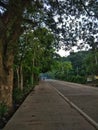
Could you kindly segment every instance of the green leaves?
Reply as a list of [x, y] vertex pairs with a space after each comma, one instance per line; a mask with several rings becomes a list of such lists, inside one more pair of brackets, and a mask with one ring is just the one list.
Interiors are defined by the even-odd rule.
[[72, 66], [71, 62], [65, 61], [57, 61], [55, 60], [53, 65], [52, 66], [51, 70], [51, 74], [55, 76], [52, 76], [59, 79], [63, 79], [67, 77], [68, 76], [68, 72], [72, 70]]
[[27, 81], [32, 79], [32, 77], [34, 82], [35, 82], [41, 72], [46, 72], [50, 70], [51, 69], [51, 65], [53, 61], [53, 55], [55, 50], [54, 45], [55, 47], [55, 42], [54, 35], [46, 28], [41, 28], [39, 27], [32, 31], [29, 31], [21, 36], [19, 41], [18, 52], [16, 56], [15, 61], [16, 67], [20, 66], [21, 64], [23, 68], [24, 80], [28, 80]]
[[0, 104], [0, 119], [4, 117], [5, 115], [6, 113], [7, 115], [8, 109], [5, 103], [3, 102], [1, 103]]

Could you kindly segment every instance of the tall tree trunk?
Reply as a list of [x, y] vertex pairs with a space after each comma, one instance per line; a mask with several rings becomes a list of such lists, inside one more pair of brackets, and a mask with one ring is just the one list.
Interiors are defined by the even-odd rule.
[[16, 68], [17, 74], [17, 87], [22, 90], [23, 90], [23, 70], [22, 65], [23, 64], [19, 65], [17, 69]]
[[[32, 70], [32, 74], [31, 81], [34, 86], [34, 79], [35, 81], [34, 76], [34, 72]], [[32, 67], [34, 70], [35, 62], [35, 56], [34, 58], [35, 54], [35, 52], [33, 58], [32, 63]]]
[[[20, 29], [19, 28], [17, 32], [13, 31], [13, 35], [11, 37], [11, 34], [8, 38], [6, 32], [4, 32], [4, 34], [2, 38], [0, 40], [0, 102], [4, 102], [9, 108], [12, 108], [13, 104], [12, 97], [13, 93], [12, 95], [13, 89], [13, 65], [15, 52], [15, 48], [17, 43], [17, 39], [19, 38], [20, 32], [19, 34]], [[4, 37], [5, 35], [5, 39]], [[10, 35], [10, 32], [9, 33]]]
[[20, 89], [23, 90], [23, 74], [22, 63], [20, 66]]
[[20, 77], [19, 72], [19, 68], [20, 67], [16, 68], [17, 78], [17, 86], [19, 89], [20, 83]]
[[9, 53], [5, 59], [4, 55], [2, 55], [2, 50], [0, 47], [1, 52], [0, 50], [0, 103], [2, 103], [2, 102], [6, 104], [9, 108], [12, 108], [12, 98], [13, 84], [13, 62], [14, 58], [13, 54]]
[[3, 26], [0, 26], [0, 44], [0, 102], [4, 102], [9, 108], [12, 108], [12, 100], [13, 82], [13, 66], [15, 50], [14, 50], [16, 46], [15, 46], [17, 41], [19, 37], [22, 33], [23, 31], [21, 27], [21, 23], [23, 22], [23, 12], [26, 7], [29, 7], [31, 3], [31, 0], [18, 0], [16, 4], [14, 0], [10, 0], [8, 3], [8, 7], [4, 14], [1, 16], [0, 14], [0, 22], [1, 22]]

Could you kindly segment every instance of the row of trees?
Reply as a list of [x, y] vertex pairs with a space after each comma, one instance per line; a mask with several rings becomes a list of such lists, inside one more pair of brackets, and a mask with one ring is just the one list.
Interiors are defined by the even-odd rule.
[[[44, 68], [40, 67], [40, 65], [42, 65], [46, 61], [46, 53], [48, 52], [52, 45], [51, 44], [51, 39], [53, 42], [53, 37], [49, 31], [48, 30], [50, 29], [47, 29], [43, 28], [44, 24], [43, 20], [45, 16], [47, 17], [47, 13], [49, 12], [42, 1], [37, 1], [27, 0], [21, 1], [23, 0], [19, 0], [16, 2], [13, 0], [0, 0], [0, 12], [1, 10], [0, 19], [0, 69], [0, 103], [4, 102], [9, 108], [12, 108], [13, 100], [12, 101], [13, 91], [13, 81], [14, 73], [13, 68], [15, 67], [16, 72], [17, 76], [17, 82], [18, 80], [17, 86], [23, 89], [23, 78], [24, 73], [28, 73], [28, 76], [31, 75], [34, 77], [40, 72], [38, 71]], [[48, 57], [48, 61], [50, 60], [49, 58], [51, 58], [50, 53]], [[44, 10], [46, 9], [46, 13]], [[44, 16], [44, 11], [45, 13], [45, 15]], [[52, 49], [51, 52], [53, 52]], [[40, 28], [42, 27], [43, 29]], [[34, 70], [33, 72], [31, 71]], [[26, 76], [25, 79], [27, 78]]]
[[24, 34], [20, 37], [18, 46], [18, 50], [15, 56], [14, 64], [15, 70], [16, 75], [17, 75], [15, 80], [17, 84], [16, 86], [22, 90], [23, 90], [23, 78], [25, 81], [25, 83], [28, 82], [32, 84], [34, 84], [34, 82], [38, 82], [39, 75], [41, 72], [45, 72], [49, 70], [52, 62], [52, 58], [54, 54], [55, 49], [53, 49], [54, 44], [55, 42], [53, 34], [52, 35], [50, 31], [45, 28], [37, 28], [36, 30], [32, 31], [30, 31]]
[[15, 108], [22, 102], [24, 98], [35, 86], [39, 81], [39, 75], [42, 71], [43, 73], [49, 71], [52, 63], [53, 61], [53, 56], [55, 52], [55, 48], [53, 48], [55, 44], [55, 41], [54, 36], [48, 29], [44, 28], [42, 28], [38, 27], [37, 29], [28, 31], [26, 33], [22, 34], [20, 38], [19, 39], [17, 49], [17, 53], [15, 54], [14, 65], [13, 64], [14, 70], [14, 80], [13, 97], [13, 103], [15, 107], [13, 108]]

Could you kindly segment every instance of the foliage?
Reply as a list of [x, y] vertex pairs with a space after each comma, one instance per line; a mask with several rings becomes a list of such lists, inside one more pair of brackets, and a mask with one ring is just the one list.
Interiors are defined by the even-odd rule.
[[86, 67], [86, 71], [88, 75], [98, 75], [98, 52], [94, 53], [94, 51], [92, 54], [92, 50], [89, 55], [88, 54], [84, 61], [85, 67]]
[[17, 88], [14, 88], [13, 95], [14, 104], [16, 105], [21, 103], [24, 99], [27, 94], [34, 88], [29, 85], [27, 86], [25, 86], [23, 91], [19, 88], [15, 87]]
[[8, 111], [8, 109], [5, 103], [1, 102], [3, 103], [0, 103], [0, 119], [5, 116], [5, 115]]
[[30, 93], [34, 88], [36, 84], [33, 84], [33, 86], [30, 84], [28, 84], [28, 85], [24, 87], [23, 91], [24, 97]]
[[84, 84], [86, 83], [86, 77], [78, 75], [71, 75], [73, 76], [69, 75], [70, 76], [66, 79], [65, 77], [65, 81], [66, 80], [70, 82], [72, 82]]
[[68, 81], [72, 82], [81, 83], [86, 83], [87, 72], [86, 69], [87, 66], [85, 66], [85, 60], [87, 56], [87, 54], [88, 56], [90, 52], [80, 51], [82, 52], [71, 52], [71, 54], [69, 56], [65, 57], [61, 57], [55, 58], [54, 64], [51, 71], [48, 73], [52, 76], [51, 77], [59, 79]]
[[[53, 49], [54, 44], [55, 44], [54, 40], [54, 36], [53, 35], [50, 31], [45, 28], [38, 28], [33, 31], [29, 31], [25, 34], [24, 34], [20, 37], [18, 49], [14, 63], [16, 67], [16, 68], [22, 64], [23, 70], [24, 80], [25, 84], [26, 82], [32, 80], [33, 77], [33, 82], [33, 83], [36, 82], [36, 81], [39, 75], [39, 73], [44, 72], [45, 72], [50, 69], [51, 63], [52, 65], [52, 60], [53, 54], [55, 49]], [[33, 76], [38, 76], [36, 77]]]
[[49, 74], [50, 73], [51, 76], [56, 78], [59, 79], [63, 79], [67, 76], [69, 71], [73, 69], [72, 68], [71, 62], [65, 62], [67, 61], [63, 62], [59, 61], [54, 61], [54, 63], [51, 68], [51, 72], [48, 73]]
[[86, 51], [79, 51], [81, 52], [78, 52], [74, 53], [76, 52], [70, 53], [70, 55], [66, 58], [65, 59], [66, 61], [70, 61], [72, 63], [74, 74], [77, 75], [85, 76], [85, 70], [86, 72], [84, 65], [84, 61], [87, 55], [90, 55], [88, 53], [90, 52]]
[[[12, 1], [14, 0], [5, 2], [6, 1], [2, 0], [1, 5], [1, 10], [2, 15], [9, 14], [10, 14], [12, 11], [15, 16], [11, 15], [15, 18], [13, 18], [13, 22], [9, 24], [11, 25], [15, 24], [17, 18], [20, 22], [21, 26], [21, 28], [29, 29], [28, 28], [32, 30], [33, 28], [31, 27], [43, 26], [47, 26], [45, 27], [50, 28], [55, 35], [57, 39], [57, 43], [59, 42], [58, 39], [63, 43], [65, 44], [65, 48], [70, 48], [71, 46], [78, 45], [78, 41], [82, 39], [83, 40], [80, 46], [79, 44], [80, 49], [81, 48], [84, 42], [84, 44], [88, 43], [88, 38], [95, 34], [96, 40], [97, 38], [97, 31], [98, 25], [97, 21], [98, 15], [97, 16], [98, 8], [98, 2], [97, 0], [93, 1], [95, 0], [88, 1], [90, 0], [83, 1], [85, 0], [68, 0], [70, 1], [64, 0], [60, 1], [58, 0], [53, 1], [49, 0], [45, 1], [34, 1], [30, 0], [26, 1], [20, 1], [16, 3], [15, 3]], [[1, 24], [4, 28], [3, 18], [2, 17]], [[9, 29], [10, 31], [9, 26], [7, 33], [10, 35], [12, 32], [10, 34]], [[10, 10], [7, 9], [11, 8], [10, 9]], [[6, 19], [5, 17], [4, 21]], [[13, 27], [12, 25], [11, 28]], [[61, 38], [60, 36], [61, 34]]]
[[[92, 77], [92, 82], [90, 82], [96, 84], [97, 87], [98, 82], [95, 77], [97, 77], [98, 75], [98, 58], [97, 45], [94, 49], [94, 47], [88, 51], [72, 52], [71, 52], [69, 56], [65, 57], [61, 57], [57, 55], [57, 56], [54, 57], [54, 63], [51, 69], [52, 70], [48, 72], [49, 77], [55, 79], [53, 78], [69, 81], [69, 82], [84, 83], [82, 84], [88, 83], [87, 80], [88, 77]], [[65, 64], [65, 68], [64, 66]], [[71, 64], [71, 68], [70, 66]]]
[[13, 95], [14, 102], [15, 104], [18, 103], [22, 102], [24, 96], [23, 91], [19, 88], [14, 88]]

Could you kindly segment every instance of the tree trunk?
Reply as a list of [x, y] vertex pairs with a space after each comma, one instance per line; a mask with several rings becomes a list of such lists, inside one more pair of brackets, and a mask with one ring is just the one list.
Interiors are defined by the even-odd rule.
[[12, 100], [13, 82], [13, 66], [15, 50], [17, 41], [20, 35], [22, 34], [23, 30], [21, 26], [21, 24], [23, 21], [23, 12], [26, 8], [27, 6], [28, 8], [31, 3], [31, 0], [27, 0], [21, 1], [23, 0], [18, 0], [16, 4], [14, 0], [10, 0], [8, 6], [8, 10], [1, 16], [0, 17], [1, 18], [0, 21], [1, 22], [3, 26], [1, 26], [0, 31], [0, 63], [0, 103], [4, 102], [9, 108], [12, 108]]
[[19, 89], [20, 83], [20, 77], [19, 72], [19, 68], [20, 67], [16, 68], [17, 78], [17, 86]]
[[17, 74], [17, 87], [22, 90], [23, 90], [23, 72], [22, 65], [19, 65], [17, 69], [16, 68]]
[[[13, 65], [15, 52], [15, 48], [17, 43], [17, 39], [18, 39], [20, 34], [20, 30], [18, 27], [18, 31], [15, 32], [14, 30], [12, 37], [11, 34], [8, 38], [6, 32], [2, 32], [4, 33], [4, 35], [2, 38], [1, 36], [0, 43], [0, 101], [2, 104], [2, 102], [6, 104], [9, 108], [12, 108], [13, 104], [12, 98], [13, 94], [12, 95], [13, 89]], [[3, 37], [5, 36], [5, 38]]]
[[2, 51], [0, 51], [0, 103], [4, 103], [10, 108], [12, 108], [12, 98], [13, 84], [13, 62], [14, 58], [13, 54], [10, 53], [6, 58], [3, 58]]
[[20, 65], [20, 88], [23, 92], [23, 72], [22, 65]]

